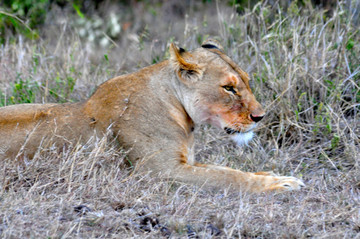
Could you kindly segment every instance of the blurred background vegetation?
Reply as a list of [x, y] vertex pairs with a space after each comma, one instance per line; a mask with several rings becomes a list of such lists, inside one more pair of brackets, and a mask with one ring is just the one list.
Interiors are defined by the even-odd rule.
[[[195, 11], [202, 11], [203, 5], [213, 5], [217, 2], [213, 0], [192, 1], [188, 0], [184, 1], [164, 0], [157, 1], [151, 0], [137, 0], [130, 1], [122, 0], [118, 1], [114, 0], [100, 0], [96, 1], [86, 0], [82, 1], [54, 0], [0, 0], [0, 43], [4, 44], [5, 40], [13, 37], [17, 34], [22, 34], [30, 39], [35, 39], [39, 37], [39, 34], [47, 24], [51, 24], [51, 18], [58, 17], [50, 10], [59, 8], [73, 16], [73, 26], [79, 28], [80, 36], [91, 41], [99, 40], [98, 42], [103, 46], [107, 46], [110, 42], [119, 38], [122, 30], [125, 30], [133, 25], [137, 16], [134, 8], [141, 8], [150, 12], [155, 18], [165, 5], [167, 14], [177, 17], [186, 17], [186, 11], [191, 8]], [[334, 10], [337, 6], [337, 0], [298, 0], [292, 1], [282, 0], [256, 1], [244, 0], [228, 0], [221, 3], [235, 8], [237, 13], [241, 14], [245, 12], [245, 9], [251, 9], [261, 2], [265, 2], [269, 6], [278, 4], [285, 14], [299, 14], [304, 9], [309, 9], [321, 7], [326, 11], [325, 17], [331, 17]], [[112, 11], [108, 16], [108, 9], [113, 6], [125, 10], [119, 15]], [[353, 19], [355, 24], [358, 24], [358, 11]], [[267, 19], [270, 21], [275, 17], [271, 17]]]

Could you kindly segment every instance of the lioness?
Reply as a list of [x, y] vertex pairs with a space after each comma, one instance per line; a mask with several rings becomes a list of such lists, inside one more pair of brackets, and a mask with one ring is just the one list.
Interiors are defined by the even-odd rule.
[[253, 130], [257, 122], [263, 118], [265, 113], [250, 89], [248, 75], [225, 54], [222, 46], [216, 40], [209, 40], [203, 43], [202, 47], [190, 52], [171, 44], [170, 49], [170, 59], [154, 65], [149, 66], [134, 73], [120, 76], [107, 81], [99, 86], [95, 93], [85, 102], [65, 104], [28, 104], [9, 106], [0, 108], [0, 157], [5, 158], [21, 156], [32, 157], [36, 151], [50, 137], [58, 148], [66, 144], [75, 144], [79, 142], [87, 142], [93, 135], [102, 136], [110, 131], [122, 147], [131, 149], [128, 156], [132, 163], [141, 165], [141, 169], [169, 176], [173, 179], [195, 184], [223, 188], [230, 187], [235, 190], [255, 192], [272, 191], [283, 191], [300, 189], [304, 184], [298, 178], [277, 176], [271, 173], [263, 172], [256, 173], [244, 172], [225, 167], [197, 163], [194, 159], [193, 131], [196, 125], [209, 123], [223, 130], [234, 137], [235, 142], [251, 140]]

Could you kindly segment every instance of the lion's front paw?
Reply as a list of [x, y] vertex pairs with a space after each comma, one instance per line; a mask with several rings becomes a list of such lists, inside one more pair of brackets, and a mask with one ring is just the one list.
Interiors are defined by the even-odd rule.
[[275, 176], [277, 177], [271, 177], [273, 182], [272, 182], [267, 186], [266, 191], [277, 191], [281, 192], [286, 191], [299, 190], [303, 187], [305, 187], [305, 185], [300, 179], [293, 177], [279, 176]]

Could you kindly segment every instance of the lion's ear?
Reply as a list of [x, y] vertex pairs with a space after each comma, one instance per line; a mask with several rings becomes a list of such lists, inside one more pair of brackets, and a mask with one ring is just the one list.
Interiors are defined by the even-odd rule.
[[181, 80], [185, 83], [195, 82], [196, 81], [202, 77], [203, 72], [202, 67], [197, 64], [188, 62], [183, 57], [187, 54], [191, 54], [182, 49], [183, 48], [178, 48], [173, 42], [170, 46], [170, 61], [178, 75], [180, 79]]

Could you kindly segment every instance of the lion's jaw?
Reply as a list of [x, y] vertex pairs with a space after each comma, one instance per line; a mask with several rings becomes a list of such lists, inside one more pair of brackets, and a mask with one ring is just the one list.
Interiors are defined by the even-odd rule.
[[246, 119], [250, 117], [249, 116], [240, 112], [233, 112], [233, 111], [221, 106], [208, 104], [203, 101], [195, 107], [194, 106], [194, 110], [199, 117], [196, 117], [200, 120], [198, 122], [201, 124], [206, 123], [204, 124], [209, 124], [223, 130], [230, 135], [241, 133], [246, 133], [253, 130], [257, 124], [253, 121]]
[[197, 112], [200, 116], [200, 122], [203, 123], [209, 124], [219, 129], [224, 130], [227, 134], [231, 135], [231, 139], [239, 146], [243, 145], [247, 145], [254, 135], [253, 130], [256, 126], [257, 124], [255, 123], [251, 124], [246, 127], [241, 127], [241, 129], [238, 127], [230, 126], [220, 115], [212, 114], [205, 110], [201, 107], [199, 107], [198, 109], [197, 107]]

